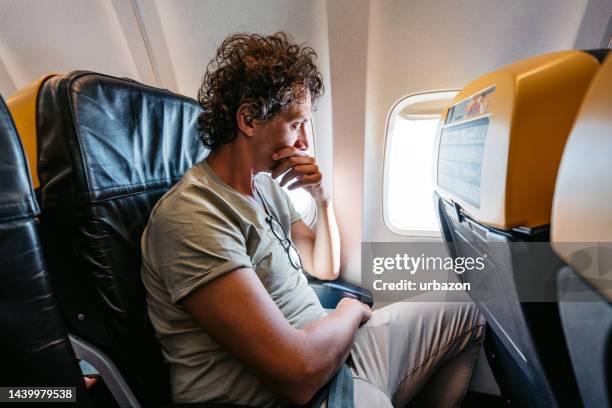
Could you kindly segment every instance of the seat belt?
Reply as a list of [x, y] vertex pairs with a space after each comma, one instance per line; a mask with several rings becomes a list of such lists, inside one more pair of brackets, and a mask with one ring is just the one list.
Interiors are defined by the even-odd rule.
[[324, 387], [319, 390], [313, 399], [310, 404], [310, 408], [320, 408], [324, 401], [327, 399], [327, 408], [354, 408], [354, 383], [352, 373], [350, 369], [346, 363], [344, 363], [336, 374]]

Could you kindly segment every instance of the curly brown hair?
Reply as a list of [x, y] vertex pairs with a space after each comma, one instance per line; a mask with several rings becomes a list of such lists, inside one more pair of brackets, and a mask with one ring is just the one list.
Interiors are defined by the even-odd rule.
[[198, 92], [198, 101], [203, 110], [198, 117], [198, 129], [201, 140], [205, 147], [213, 150], [235, 139], [237, 132], [236, 113], [242, 104], [248, 104], [250, 119], [267, 120], [273, 118], [304, 96], [306, 89], [310, 91], [313, 106], [318, 98], [322, 96], [324, 91], [322, 77], [315, 64], [317, 54], [312, 48], [294, 43], [292, 38], [286, 33], [278, 32], [272, 35], [246, 34], [234, 34], [226, 38], [217, 50], [214, 59], [208, 64], [201, 88]]

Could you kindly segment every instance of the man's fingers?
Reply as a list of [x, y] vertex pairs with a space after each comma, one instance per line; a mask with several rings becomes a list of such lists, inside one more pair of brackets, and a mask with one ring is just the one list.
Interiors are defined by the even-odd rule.
[[280, 185], [283, 186], [292, 179], [299, 176], [303, 176], [308, 175], [319, 172], [319, 167], [315, 164], [309, 164], [305, 165], [298, 165], [294, 167], [285, 174], [280, 181]]
[[314, 163], [315, 159], [309, 156], [291, 156], [285, 160], [275, 167], [271, 174], [272, 178], [276, 178], [291, 168], [299, 165], [310, 164]]
[[296, 148], [292, 146], [289, 146], [282, 148], [275, 152], [272, 157], [273, 160], [282, 160], [282, 159], [297, 155], [300, 156], [306, 155], [306, 153], [301, 150]]
[[322, 178], [321, 173], [315, 159], [304, 152], [294, 147], [285, 147], [274, 153], [272, 157], [277, 163], [272, 169], [271, 177], [275, 179], [282, 175], [284, 175], [280, 181], [281, 187], [291, 183], [288, 188], [292, 190], [303, 187], [308, 187], [308, 191], [312, 194], [320, 185]]
[[84, 377], [83, 376], [86, 387], [87, 390], [91, 389], [97, 382], [97, 378], [93, 377]]
[[296, 182], [292, 183], [288, 188], [289, 190], [293, 190], [299, 188], [310, 185], [315, 185], [320, 183], [322, 179], [322, 177], [321, 173], [316, 173], [299, 178]]
[[293, 168], [285, 174], [282, 178], [280, 182], [280, 185], [283, 186], [292, 179], [296, 177], [298, 175], [295, 169], [296, 168]]

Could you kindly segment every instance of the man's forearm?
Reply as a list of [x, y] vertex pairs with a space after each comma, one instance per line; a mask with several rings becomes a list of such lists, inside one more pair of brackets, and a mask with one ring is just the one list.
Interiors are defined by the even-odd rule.
[[325, 317], [315, 321], [303, 327], [300, 331], [303, 337], [303, 344], [305, 348], [302, 354], [309, 360], [305, 363], [307, 373], [302, 380], [306, 382], [305, 386], [315, 391], [320, 388], [336, 373], [347, 357], [354, 340], [354, 335], [364, 318], [363, 306], [352, 300], [338, 306], [338, 308]]
[[332, 280], [338, 277], [340, 266], [340, 242], [339, 233], [331, 200], [317, 200], [317, 213], [316, 234], [313, 249], [313, 265], [316, 272], [316, 277], [326, 280]]

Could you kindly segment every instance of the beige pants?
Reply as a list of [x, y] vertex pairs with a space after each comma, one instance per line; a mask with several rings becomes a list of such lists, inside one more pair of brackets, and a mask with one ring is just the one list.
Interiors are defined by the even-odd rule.
[[410, 406], [443, 407], [459, 407], [464, 396], [484, 337], [485, 321], [473, 303], [398, 302], [374, 311], [370, 320], [358, 330], [351, 353], [356, 408], [405, 407], [410, 401]]

